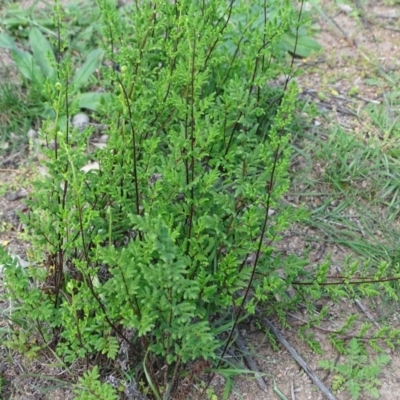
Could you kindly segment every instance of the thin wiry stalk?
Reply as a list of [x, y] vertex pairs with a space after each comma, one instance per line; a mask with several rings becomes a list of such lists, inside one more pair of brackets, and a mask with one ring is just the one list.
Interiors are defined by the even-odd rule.
[[[221, 364], [230, 345], [236, 328], [243, 311], [256, 273], [259, 259], [261, 255], [261, 250], [263, 245], [269, 218], [270, 204], [274, 186], [276, 168], [280, 151], [280, 145], [278, 145], [274, 152], [273, 166], [271, 171], [270, 178], [266, 185], [267, 195], [267, 199], [265, 209], [265, 214], [261, 234], [258, 240], [258, 247], [250, 278], [248, 283], [241, 303], [235, 316], [232, 328], [231, 328], [220, 358], [215, 368], [218, 369]], [[207, 383], [200, 396], [201, 399], [211, 383], [216, 373], [214, 372]]]
[[232, 66], [238, 55], [239, 54], [240, 46], [241, 45], [244, 38], [244, 34], [243, 34], [240, 39], [237, 46], [235, 51], [231, 60], [226, 74], [221, 86], [224, 87], [228, 78], [229, 78]]
[[[264, 28], [267, 26], [267, 0], [264, 0], [263, 7], [263, 8]], [[263, 48], [265, 48], [267, 44], [266, 29], [264, 29], [264, 30], [263, 37]], [[261, 89], [259, 85], [257, 88], [257, 102], [261, 101], [260, 100], [261, 93]], [[265, 55], [263, 55], [262, 58], [262, 63], [261, 70], [264, 71], [265, 69]]]
[[187, 253], [189, 253], [191, 234], [192, 234], [194, 214], [194, 188], [193, 184], [194, 178], [194, 153], [195, 141], [194, 134], [195, 126], [194, 103], [194, 93], [195, 71], [196, 45], [196, 34], [194, 31], [193, 50], [192, 57], [191, 80], [191, 112], [190, 135], [191, 157], [191, 163], [190, 167], [191, 179], [192, 186], [190, 192], [191, 199], [191, 203], [189, 221], [189, 228], [187, 240]]
[[[172, 85], [172, 78], [176, 65], [176, 61], [177, 57], [176, 54], [174, 58], [169, 60], [170, 68], [170, 79], [165, 95], [163, 99], [162, 104], [165, 104], [168, 97], [170, 93]], [[161, 124], [161, 126], [158, 130], [156, 134], [157, 135], [161, 132], [172, 117], [175, 111], [174, 109], [173, 111], [169, 116], [165, 122]], [[161, 114], [160, 110], [149, 125], [151, 126], [155, 126]], [[178, 47], [179, 41], [178, 37], [174, 42], [174, 46], [173, 53], [176, 53]], [[145, 134], [144, 140], [148, 139], [148, 133]], [[175, 16], [175, 19], [178, 19], [178, 14], [176, 12]], [[168, 34], [166, 31], [166, 41], [168, 38]], [[175, 10], [176, 8], [176, 3], [175, 5]]]
[[[258, 264], [261, 254], [261, 250], [263, 245], [269, 218], [269, 214], [272, 195], [274, 188], [275, 177], [276, 169], [280, 152], [280, 145], [279, 143], [274, 151], [274, 156], [271, 173], [270, 174], [269, 181], [266, 186], [267, 196], [264, 219], [260, 236], [258, 242], [258, 246], [255, 259], [248, 284], [247, 285], [243, 298], [235, 317], [232, 328], [231, 328], [223, 350], [216, 367], [217, 370], [222, 362], [230, 345], [237, 325], [245, 306], [257, 269]], [[298, 20], [296, 35], [296, 40], [290, 68], [291, 72], [293, 70], [294, 60], [294, 56], [297, 45], [299, 30], [298, 32], [303, 6], [304, 0], [302, 0]], [[215, 376], [215, 372], [214, 371], [200, 395], [200, 398], [202, 398]], [[286, 91], [289, 83], [289, 78], [285, 81], [284, 91]], [[232, 140], [232, 133], [225, 154], [226, 155]], [[253, 74], [252, 83], [255, 78], [255, 74]], [[259, 58], [257, 56], [256, 65]], [[253, 86], [251, 82], [250, 87]], [[265, 42], [262, 47], [263, 49]]]
[[[205, 71], [208, 62], [213, 52], [228, 24], [232, 15], [233, 5], [235, 2], [235, 0], [231, 0], [229, 5], [228, 8], [228, 16], [217, 37], [217, 38], [212, 45], [206, 57], [203, 68]], [[217, 26], [220, 23], [223, 17], [226, 13], [225, 11], [217, 22]]]
[[[251, 95], [254, 82], [257, 74], [259, 58], [259, 54], [270, 42], [269, 40], [268, 42], [262, 45], [258, 50], [253, 72], [251, 82], [250, 80], [248, 95], [248, 99], [249, 99]], [[240, 111], [235, 123], [234, 128], [233, 128], [229, 139], [228, 144], [225, 149], [225, 157], [228, 153], [233, 140], [234, 135], [236, 132], [239, 126], [239, 122], [244, 112]], [[271, 37], [271, 39], [278, 33], [277, 31], [276, 34]], [[285, 91], [287, 89], [286, 88], [287, 84], [285, 87]]]
[[149, 22], [149, 28], [146, 32], [145, 36], [139, 48], [139, 54], [140, 52], [139, 58], [135, 66], [135, 69], [133, 74], [134, 78], [131, 88], [130, 87], [128, 98], [131, 99], [133, 94], [137, 78], [140, 74], [138, 73], [140, 65], [143, 55], [144, 48], [147, 42], [149, 35], [151, 29], [154, 28], [154, 25], [156, 17], [156, 12], [154, 11], [152, 15], [151, 19]]
[[[185, 171], [186, 181], [186, 185], [188, 186], [190, 182], [189, 167], [187, 157], [187, 150], [185, 149], [182, 150], [183, 157], [183, 161], [185, 165]], [[188, 143], [188, 129], [189, 123], [188, 118], [188, 112], [186, 112], [185, 119], [185, 143]], [[185, 100], [187, 105], [188, 103], [188, 90], [186, 90], [186, 98]]]
[[[400, 281], [400, 276], [391, 276], [391, 277], [375, 279], [366, 277], [366, 278], [352, 280], [347, 277], [337, 276], [339, 277], [327, 277], [327, 279], [335, 279], [335, 282], [319, 282], [318, 285], [323, 286], [330, 286], [339, 285], [341, 286], [349, 284], [349, 285], [372, 284], [376, 283], [389, 282]], [[315, 284], [315, 280], [310, 281], [293, 281], [291, 285], [306, 286], [311, 286]]]
[[[88, 287], [92, 296], [98, 303], [103, 313], [105, 319], [109, 326], [129, 345], [135, 355], [137, 352], [131, 342], [113, 322], [112, 322], [107, 314], [107, 311], [105, 306], [99, 297], [96, 293], [94, 289], [92, 280], [88, 274], [82, 273], [83, 278], [85, 282], [85, 286]], [[75, 193], [76, 197], [79, 223], [79, 231], [81, 236], [83, 253], [84, 260], [86, 264], [87, 269], [89, 269], [90, 261], [84, 233], [82, 205], [81, 205], [79, 193]], [[74, 176], [75, 174], [74, 169], [72, 165], [72, 169]]]
[[[298, 19], [296, 27], [295, 44], [294, 43], [293, 55], [291, 59], [291, 62], [290, 69], [293, 70], [294, 62], [294, 58], [297, 50], [299, 34], [300, 22], [303, 10], [304, 2], [304, 0], [302, 0], [300, 4], [300, 8], [298, 16]], [[291, 78], [289, 75], [288, 78], [285, 80], [284, 91], [286, 90]]]
[[[63, 273], [64, 257], [63, 242], [64, 240], [63, 233], [59, 228], [57, 238], [57, 261], [54, 266], [55, 270], [54, 273], [55, 295], [54, 306], [58, 308], [60, 299], [59, 295], [62, 285], [64, 276]], [[60, 16], [61, 10], [60, 5], [57, 4], [56, 14], [57, 16], [57, 50], [56, 55], [58, 80], [60, 80], [61, 58], [62, 49], [61, 26]], [[66, 142], [68, 145], [69, 137], [69, 126], [68, 119], [69, 121], [68, 92], [68, 74], [66, 74], [65, 81], [65, 102], [67, 123], [66, 130]], [[57, 202], [63, 211], [66, 205], [66, 199], [68, 187], [68, 180], [63, 181], [62, 195], [62, 199], [57, 191]], [[54, 141], [55, 145], [54, 152], [55, 160], [58, 160], [58, 135], [55, 135]], [[64, 172], [68, 172], [68, 162], [67, 164]], [[60, 101], [58, 106], [61, 106]]]
[[133, 169], [133, 175], [135, 190], [135, 199], [136, 203], [135, 206], [136, 210], [136, 214], [139, 215], [140, 213], [139, 185], [138, 182], [137, 151], [136, 136], [136, 132], [133, 126], [133, 114], [132, 112], [130, 98], [119, 76], [118, 80], [122, 89], [125, 101], [128, 111], [130, 121], [129, 124], [131, 130], [132, 142]]

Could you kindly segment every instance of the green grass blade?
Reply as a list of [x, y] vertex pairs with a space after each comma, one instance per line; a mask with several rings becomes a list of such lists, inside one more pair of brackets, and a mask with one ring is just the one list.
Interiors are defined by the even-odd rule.
[[34, 58], [30, 53], [16, 49], [12, 49], [11, 52], [13, 58], [16, 64], [18, 69], [23, 76], [29, 80], [41, 86], [44, 82], [44, 77], [39, 67], [35, 62]]
[[32, 49], [34, 59], [40, 68], [44, 76], [49, 78], [50, 80], [54, 80], [56, 75], [56, 70], [54, 66], [56, 62], [55, 57], [52, 46], [39, 29], [34, 27], [30, 30], [29, 37], [29, 42]]

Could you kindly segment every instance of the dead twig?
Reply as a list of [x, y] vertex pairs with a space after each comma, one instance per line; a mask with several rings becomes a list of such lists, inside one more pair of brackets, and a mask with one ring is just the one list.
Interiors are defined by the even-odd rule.
[[323, 241], [322, 244], [319, 249], [315, 256], [314, 256], [312, 261], [315, 262], [319, 261], [323, 256], [325, 252], [327, 246], [327, 242], [325, 241]]
[[292, 378], [291, 381], [291, 394], [292, 400], [296, 400], [295, 398], [294, 383], [294, 378]]
[[315, 385], [319, 386], [318, 387], [328, 400], [337, 400], [336, 398], [316, 375], [309, 365], [305, 361], [290, 344], [285, 338], [281, 332], [276, 328], [268, 318], [262, 316], [260, 311], [257, 310], [260, 316], [263, 323], [268, 326], [271, 331], [287, 350], [291, 355], [295, 361], [299, 364], [308, 375]]
[[[329, 17], [329, 15], [322, 10], [322, 8], [312, 3], [312, 4], [314, 8], [322, 17], [322, 18], [326, 20], [328, 24], [330, 24], [338, 34], [351, 44], [357, 47], [355, 40], [352, 40], [349, 36], [333, 18]], [[335, 38], [338, 40], [341, 38]]]
[[15, 152], [17, 153], [14, 153], [0, 161], [0, 166], [6, 165], [8, 163], [16, 158], [22, 154], [19, 152]]
[[[332, 371], [330, 370], [328, 370], [324, 377], [322, 379], [323, 382], [325, 382], [331, 374]], [[334, 362], [334, 366], [336, 366], [339, 360], [341, 355], [339, 354], [341, 353], [338, 353], [336, 358]]]
[[[306, 94], [318, 99], [319, 104], [329, 109], [338, 111], [339, 112], [346, 115], [350, 115], [354, 116], [358, 118], [358, 114], [354, 111], [348, 108], [343, 107], [337, 104], [332, 104], [332, 101], [326, 101], [319, 98], [318, 93], [316, 90], [311, 89], [303, 88], [303, 94]], [[337, 99], [345, 101], [349, 103], [355, 103], [354, 99], [346, 98], [343, 96], [332, 96], [328, 94], [325, 95], [331, 99], [329, 100], [333, 100]]]
[[261, 390], [265, 391], [267, 390], [267, 386], [264, 380], [261, 376], [261, 374], [255, 362], [251, 356], [246, 344], [244, 340], [240, 335], [241, 334], [237, 333], [236, 342], [236, 344], [241, 352], [242, 356], [243, 356], [248, 367], [251, 371], [253, 371], [258, 385]]
[[25, 369], [21, 364], [15, 357], [13, 360], [13, 361], [15, 365], [19, 368], [22, 373], [26, 374], [26, 370]]
[[[358, 336], [355, 334], [344, 334], [337, 330], [335, 330], [319, 327], [321, 326], [314, 325], [313, 328], [314, 329], [331, 334], [333, 334], [340, 338], [344, 340], [355, 338], [361, 341], [367, 341], [375, 338], [372, 336]], [[287, 315], [303, 323], [304, 325], [309, 323], [307, 321], [291, 313], [288, 313]]]
[[397, 32], [400, 32], [400, 29], [395, 27], [389, 26], [383, 26], [383, 28], [389, 30]]
[[362, 100], [362, 101], [378, 105], [382, 104], [381, 103], [381, 101], [367, 98], [362, 96], [354, 96], [358, 99]]
[[341, 113], [346, 115], [350, 115], [354, 116], [358, 118], [358, 114], [350, 109], [342, 107], [342, 106], [334, 104], [331, 104], [331, 102], [322, 100], [319, 100], [321, 104], [322, 104], [326, 107], [332, 110], [335, 110]]
[[379, 324], [373, 317], [369, 312], [358, 299], [355, 299], [355, 302], [360, 310], [364, 313], [371, 322], [379, 329], [380, 329], [380, 325]]

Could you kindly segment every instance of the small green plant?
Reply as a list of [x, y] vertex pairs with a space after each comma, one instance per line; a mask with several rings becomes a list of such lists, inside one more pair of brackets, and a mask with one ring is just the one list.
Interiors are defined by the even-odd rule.
[[[46, 82], [53, 86], [59, 79], [58, 73], [56, 69], [57, 65], [56, 57], [52, 45], [37, 27], [32, 27], [29, 32], [29, 44], [32, 51], [26, 51], [19, 49], [12, 37], [2, 33], [0, 37], [0, 46], [10, 49], [14, 62], [22, 76], [31, 84], [37, 95], [42, 97], [43, 86]], [[103, 53], [102, 49], [95, 49], [88, 53], [84, 62], [77, 69], [69, 83], [70, 87], [69, 94], [71, 99], [75, 107], [91, 109], [96, 109], [100, 98], [103, 97], [101, 93], [92, 92], [80, 93], [80, 90], [88, 86], [91, 77], [101, 64]], [[50, 108], [45, 108], [40, 115], [44, 118], [51, 116]]]
[[359, 93], [359, 88], [355, 86], [354, 86], [350, 88], [348, 92], [348, 95], [351, 96], [357, 96]]
[[73, 398], [76, 400], [116, 400], [119, 398], [118, 395], [111, 385], [104, 383], [100, 382], [100, 376], [97, 365], [93, 367], [93, 368], [85, 373], [83, 377], [79, 378], [79, 383], [75, 385], [74, 390], [75, 397]]
[[[14, 65], [8, 66], [9, 72], [3, 67], [0, 82], [0, 109], [8, 111], [0, 115], [0, 129], [6, 134], [2, 136], [8, 151], [21, 147], [21, 143], [26, 142], [26, 133], [30, 128], [39, 129], [41, 120], [49, 118], [55, 119], [54, 112], [43, 93], [45, 81], [56, 83], [58, 79], [56, 68], [56, 53], [64, 50], [57, 48], [59, 44], [68, 49], [75, 72], [73, 78], [69, 80], [70, 88], [70, 111], [80, 108], [94, 110], [98, 107], [100, 98], [106, 95], [99, 90], [90, 91], [97, 82], [94, 75], [101, 63], [103, 55], [99, 47], [101, 40], [98, 28], [99, 12], [95, 5], [95, 1], [87, 0], [83, 2], [71, 2], [65, 7], [63, 15], [59, 14], [68, 26], [63, 33], [57, 31], [57, 21], [49, 15], [49, 9], [37, 7], [37, 0], [27, 9], [22, 9], [15, 4], [9, 4], [0, 18], [0, 24], [3, 29], [0, 33], [0, 47], [10, 50]], [[67, 124], [65, 115], [58, 117], [59, 126]], [[63, 45], [58, 39], [59, 34], [63, 35]], [[19, 71], [19, 76], [15, 75], [15, 70]], [[3, 145], [0, 141], [0, 151]]]
[[352, 338], [346, 348], [344, 355], [346, 359], [344, 363], [336, 363], [333, 361], [324, 360], [319, 363], [321, 367], [334, 373], [332, 387], [335, 391], [345, 389], [349, 392], [353, 399], [359, 399], [362, 393], [367, 393], [375, 398], [379, 398], [378, 388], [381, 383], [377, 377], [381, 372], [382, 367], [390, 362], [390, 357], [385, 353], [378, 354], [371, 362], [371, 358], [368, 354], [363, 343], [355, 338]]

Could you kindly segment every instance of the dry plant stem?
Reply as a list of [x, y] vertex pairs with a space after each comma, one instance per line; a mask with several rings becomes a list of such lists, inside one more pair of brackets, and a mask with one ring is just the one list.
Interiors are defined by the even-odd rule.
[[[328, 378], [331, 375], [332, 371], [328, 370], [324, 377], [323, 376], [322, 380], [324, 383]], [[341, 355], [339, 354], [341, 353], [338, 353], [336, 358], [334, 362], [334, 366], [336, 366], [338, 363]]]
[[[400, 277], [393, 276], [391, 277], [379, 279], [367, 278], [359, 280], [347, 281], [345, 280], [348, 278], [342, 277], [329, 277], [328, 275], [327, 279], [335, 279], [335, 281], [333, 282], [327, 282], [321, 283], [318, 285], [323, 286], [342, 285], [347, 284], [351, 285], [379, 283], [386, 282], [399, 281]], [[315, 281], [305, 281], [303, 282], [299, 281], [295, 281], [291, 283], [293, 284], [291, 285], [314, 285]]]
[[288, 351], [296, 362], [299, 364], [308, 375], [315, 385], [319, 386], [318, 387], [328, 400], [337, 400], [336, 398], [323, 383], [316, 375], [310, 367], [305, 361], [290, 344], [283, 335], [272, 323], [268, 318], [262, 316], [261, 310], [257, 310], [257, 312], [261, 317], [262, 322], [267, 326], [276, 337]]
[[13, 360], [15, 365], [17, 365], [17, 366], [21, 371], [22, 373], [26, 374], [26, 372], [24, 368], [19, 361], [15, 358]]
[[371, 104], [380, 105], [381, 103], [381, 101], [367, 98], [362, 96], [355, 96], [357, 100], [358, 99], [364, 101], [368, 103], [373, 103]]
[[[314, 329], [324, 332], [333, 334], [340, 338], [345, 340], [355, 338], [360, 340], [361, 341], [373, 340], [373, 336], [360, 336], [348, 334], [343, 334], [338, 331], [320, 327], [318, 326], [313, 326]], [[307, 321], [294, 315], [295, 314], [288, 313], [287, 315], [305, 324], [309, 323]]]
[[19, 170], [11, 169], [6, 169], [0, 168], [0, 172], [5, 172], [10, 173], [12, 170], [12, 172], [16, 172]]
[[[19, 152], [18, 152], [11, 154], [11, 155], [4, 159], [0, 162], [0, 165], [4, 165], [21, 155], [21, 153]], [[1, 169], [2, 172], [7, 172], [10, 170], [6, 169]]]
[[379, 329], [380, 329], [380, 325], [378, 323], [369, 312], [358, 299], [355, 299], [355, 302], [360, 310], [364, 313], [371, 322]]
[[[258, 247], [254, 263], [246, 290], [241, 303], [237, 312], [231, 329], [227, 339], [220, 358], [217, 364], [216, 368], [219, 367], [227, 351], [232, 339], [233, 334], [236, 329], [238, 322], [243, 311], [257, 270], [258, 263], [261, 253], [261, 249], [264, 242], [264, 238], [266, 234], [266, 231], [269, 220], [269, 216], [271, 199], [274, 188], [276, 167], [278, 162], [278, 158], [280, 154], [280, 145], [279, 143], [274, 152], [274, 157], [271, 174], [270, 175], [269, 180], [266, 185], [267, 197], [265, 208], [265, 214], [261, 234], [258, 240]], [[293, 53], [290, 69], [293, 70], [294, 60], [294, 55], [296, 53], [298, 42], [298, 35], [299, 25], [303, 9], [304, 0], [301, 1], [301, 2], [296, 33], [295, 43]], [[200, 395], [200, 399], [203, 399], [205, 393], [215, 376], [215, 373], [213, 373], [207, 383], [207, 384]], [[237, 124], [235, 124], [235, 128], [232, 132], [225, 151], [225, 156], [228, 152]], [[291, 77], [287, 75], [283, 91], [286, 93]], [[250, 86], [252, 88], [255, 76], [255, 75], [254, 73]], [[264, 42], [263, 48], [266, 44]]]
[[[355, 302], [358, 307], [367, 317], [379, 330], [380, 328], [380, 326], [370, 313], [358, 299], [355, 299]], [[340, 273], [341, 273], [341, 271], [340, 267], [336, 266], [336, 270]], [[347, 289], [345, 286], [345, 290], [347, 291]]]
[[327, 242], [325, 241], [323, 241], [321, 246], [320, 247], [320, 248], [315, 256], [313, 260], [313, 262], [317, 262], [317, 261], [321, 260], [326, 250], [327, 244]]
[[250, 353], [244, 340], [237, 331], [236, 333], [237, 335], [236, 342], [236, 343], [241, 353], [244, 358], [249, 369], [255, 373], [256, 380], [258, 385], [261, 390], [265, 391], [267, 390], [267, 386], [264, 380], [260, 375], [260, 372], [254, 360], [250, 355]]
[[292, 377], [291, 384], [291, 394], [292, 400], [296, 400], [295, 397], [294, 384], [294, 380]]
[[335, 112], [339, 112], [346, 115], [349, 115], [357, 117], [359, 116], [358, 112], [353, 111], [347, 108], [345, 108], [335, 104], [332, 104], [329, 102], [321, 100], [320, 102], [325, 106]]
[[[396, 32], [400, 32], [400, 29], [390, 26], [385, 26], [382, 28], [389, 30], [395, 31]], [[386, 17], [389, 18], [393, 18], [391, 17]]]
[[[243, 299], [235, 316], [234, 322], [227, 339], [220, 358], [216, 367], [218, 369], [232, 341], [233, 335], [245, 306], [257, 269], [259, 259], [261, 255], [261, 250], [264, 240], [269, 219], [269, 215], [272, 192], [274, 188], [275, 174], [276, 169], [280, 152], [280, 147], [279, 143], [274, 153], [274, 157], [272, 169], [269, 180], [266, 185], [267, 197], [265, 208], [265, 216], [260, 237], [258, 240], [258, 247], [250, 278], [244, 294]], [[207, 384], [200, 395], [200, 399], [204, 398], [205, 393], [215, 376], [215, 371], [208, 380]]]
[[[330, 18], [320, 7], [314, 6], [314, 7], [319, 14], [335, 29], [336, 33], [339, 33], [339, 35], [343, 36], [346, 40], [354, 45], [356, 44], [355, 41], [350, 39], [350, 38], [342, 28], [338, 25], [334, 19]], [[335, 39], [339, 40], [338, 38]]]
[[232, 349], [228, 349], [226, 355], [230, 357], [231, 359], [231, 363], [236, 367], [241, 369], [245, 369], [247, 367], [241, 359], [242, 354], [237, 354], [237, 351], [236, 353], [235, 348], [230, 348]]

